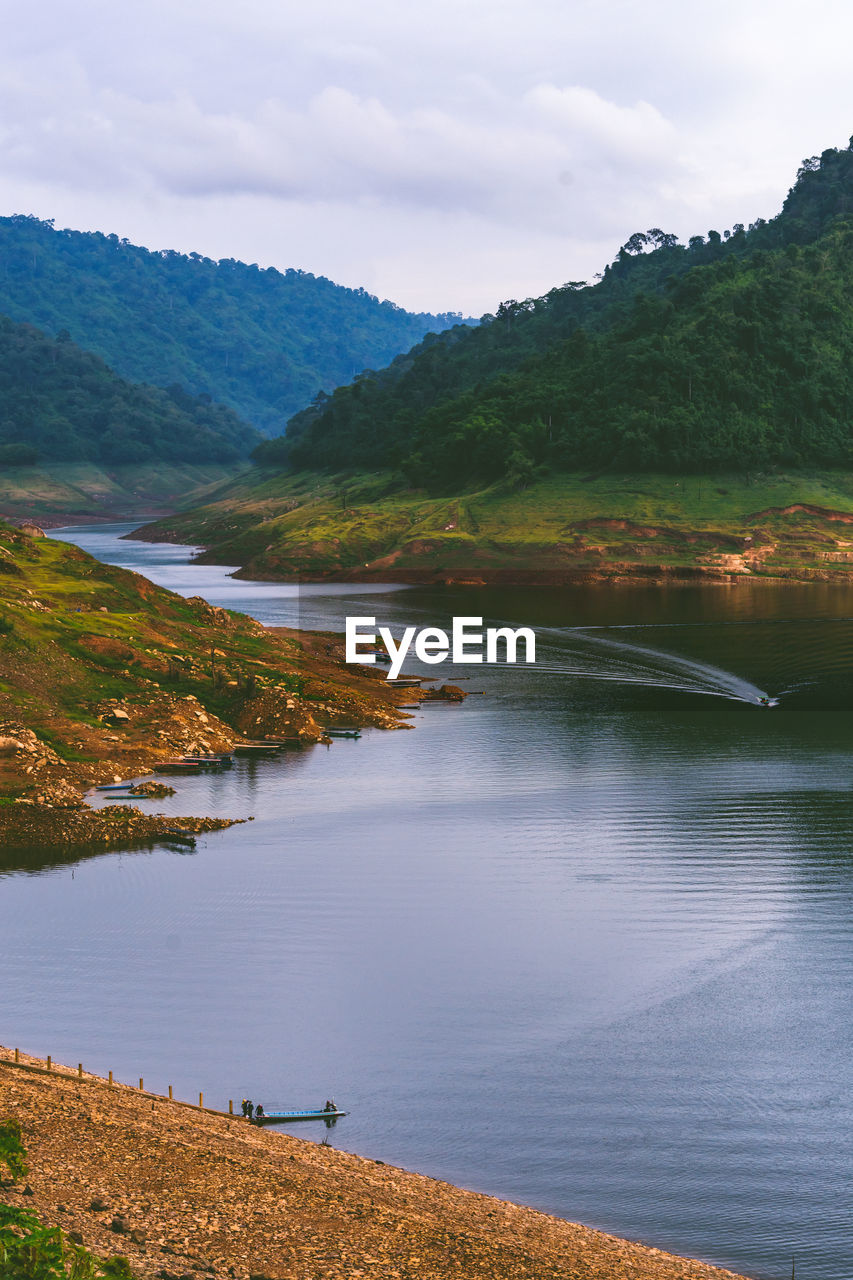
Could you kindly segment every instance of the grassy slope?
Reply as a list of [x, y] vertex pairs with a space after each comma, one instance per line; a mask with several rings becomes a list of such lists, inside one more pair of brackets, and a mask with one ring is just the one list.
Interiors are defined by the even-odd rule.
[[173, 464], [151, 463], [104, 468], [90, 463], [56, 463], [38, 466], [0, 469], [0, 518], [27, 518], [53, 525], [96, 519], [145, 516], [158, 509], [172, 510], [190, 502], [204, 501], [208, 487], [233, 477], [240, 468], [218, 464]]
[[[42, 817], [46, 808], [77, 804], [80, 786], [116, 776], [132, 777], [181, 751], [224, 749], [243, 736], [292, 736], [316, 741], [324, 725], [339, 722], [392, 726], [396, 721], [392, 695], [372, 676], [346, 667], [329, 638], [267, 630], [253, 620], [160, 589], [138, 575], [101, 564], [74, 546], [29, 536], [0, 524], [0, 848], [16, 843], [9, 823], [18, 801], [35, 802]], [[116, 706], [130, 719], [116, 723], [111, 715]], [[66, 839], [60, 830], [51, 839]], [[28, 812], [31, 826], [38, 814]]]
[[[206, 545], [209, 560], [243, 565], [247, 577], [337, 576], [421, 580], [469, 576], [524, 581], [616, 576], [754, 574], [777, 576], [846, 576], [853, 566], [853, 473], [835, 471], [771, 472], [753, 476], [557, 475], [515, 492], [503, 486], [438, 498], [395, 491], [391, 477], [381, 475], [329, 478], [313, 474], [246, 476], [212, 493], [208, 504], [149, 526], [150, 536]], [[785, 511], [799, 504], [816, 510]]]

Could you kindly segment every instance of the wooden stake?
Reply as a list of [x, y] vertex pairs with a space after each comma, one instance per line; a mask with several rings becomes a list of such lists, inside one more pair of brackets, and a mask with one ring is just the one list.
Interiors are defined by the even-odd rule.
[[143, 1090], [144, 1086], [143, 1079], [141, 1076], [139, 1079], [139, 1090]]
[[168, 1087], [168, 1096], [171, 1101], [173, 1098], [173, 1086], [170, 1084]]
[[82, 1078], [83, 1074], [83, 1070], [82, 1063], [78, 1063], [78, 1078]]
[[48, 1055], [46, 1061], [48, 1071], [52, 1070], [52, 1062], [51, 1057], [52, 1056]]
[[108, 1081], [111, 1086], [113, 1083], [113, 1072], [111, 1069], [109, 1072], [109, 1079]]

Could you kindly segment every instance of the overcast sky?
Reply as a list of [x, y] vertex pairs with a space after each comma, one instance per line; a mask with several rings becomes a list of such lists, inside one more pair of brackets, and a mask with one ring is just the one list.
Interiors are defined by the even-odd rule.
[[853, 130], [853, 9], [848, 0], [701, 1], [553, 0], [271, 0], [148, 0], [41, 0], [40, 5], [8, 7], [0, 62], [0, 212], [54, 217], [57, 225], [114, 232], [142, 244], [314, 271], [418, 310], [493, 311], [501, 299], [539, 294], [567, 280], [592, 278], [633, 231], [656, 225], [685, 237], [776, 213], [803, 157], [847, 142]]

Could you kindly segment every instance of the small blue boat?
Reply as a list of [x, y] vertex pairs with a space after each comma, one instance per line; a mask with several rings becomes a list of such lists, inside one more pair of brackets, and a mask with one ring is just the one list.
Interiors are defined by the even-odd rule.
[[230, 768], [233, 764], [233, 758], [230, 754], [212, 755], [191, 755], [189, 754], [182, 757], [183, 762], [203, 768]]
[[97, 785], [94, 790], [101, 792], [109, 792], [128, 791], [136, 784], [132, 782], [127, 782], [127, 783], [103, 785]]
[[262, 1116], [255, 1118], [257, 1123], [261, 1124], [272, 1123], [281, 1123], [308, 1120], [322, 1120], [331, 1121], [346, 1115], [345, 1111], [337, 1110], [316, 1109], [314, 1110], [289, 1110], [265, 1111]]

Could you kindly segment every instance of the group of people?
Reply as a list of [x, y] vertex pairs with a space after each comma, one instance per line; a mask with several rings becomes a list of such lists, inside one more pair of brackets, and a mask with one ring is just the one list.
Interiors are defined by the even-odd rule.
[[[255, 1104], [250, 1100], [243, 1097], [241, 1107], [243, 1117], [256, 1122], [264, 1118], [266, 1114], [261, 1104]], [[327, 1099], [323, 1109], [325, 1112], [336, 1113], [337, 1109], [336, 1103], [331, 1099]]]

